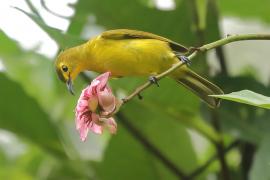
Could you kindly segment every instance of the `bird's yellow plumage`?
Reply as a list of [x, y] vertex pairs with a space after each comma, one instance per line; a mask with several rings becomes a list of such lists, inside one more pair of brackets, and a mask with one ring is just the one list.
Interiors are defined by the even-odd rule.
[[[114, 77], [133, 76], [149, 76], [161, 73], [171, 67], [176, 63], [179, 62], [179, 55], [188, 52], [188, 49], [183, 46], [163, 37], [149, 33], [140, 31], [120, 29], [121, 30], [115, 30], [107, 31], [83, 44], [79, 46], [72, 48], [66, 50], [59, 55], [56, 61], [56, 69], [61, 80], [71, 83], [81, 71], [89, 70], [101, 73], [110, 71]], [[223, 92], [216, 86], [193, 72], [185, 66], [181, 67], [170, 75], [170, 76], [191, 90], [209, 104], [209, 105], [214, 107], [218, 105], [218, 101], [214, 97], [209, 97], [210, 94], [222, 94]]]
[[170, 48], [166, 42], [161, 41], [154, 39], [129, 39], [120, 41], [118, 40], [108, 40], [98, 37], [87, 44], [89, 50], [91, 55], [92, 61], [87, 61], [85, 66], [89, 67], [89, 70], [93, 70], [98, 72], [102, 72], [110, 70], [113, 76], [127, 76], [150, 75], [155, 75], [162, 72], [172, 66], [172, 64], [179, 62], [174, 53], [171, 52]]

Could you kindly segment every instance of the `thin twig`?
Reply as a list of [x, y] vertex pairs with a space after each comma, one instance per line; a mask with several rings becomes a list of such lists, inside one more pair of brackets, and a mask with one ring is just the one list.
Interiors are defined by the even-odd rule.
[[38, 11], [35, 7], [30, 0], [25, 0], [26, 3], [32, 12], [37, 16], [43, 21], [43, 19]]
[[49, 9], [45, 2], [45, 0], [40, 0], [41, 4], [42, 7], [47, 11], [55, 16], [65, 19], [69, 19], [69, 17], [67, 16], [62, 15], [55, 12]]
[[171, 161], [156, 147], [134, 126], [130, 123], [123, 113], [119, 112], [118, 112], [116, 116], [118, 117], [119, 121], [133, 136], [136, 139], [152, 154], [164, 164], [168, 169], [172, 171], [175, 175], [183, 180], [187, 180], [188, 179], [186, 174], [180, 169], [178, 168], [176, 164], [175, 164]]
[[[151, 86], [154, 83], [149, 82], [149, 81], [144, 84], [140, 86], [133, 92], [128, 96], [127, 97], [123, 99], [123, 103], [125, 103], [132, 99], [134, 97], [141, 93], [141, 92]], [[156, 76], [155, 77], [156, 80], [159, 80], [163, 78], [177, 69], [185, 64], [181, 61], [180, 61], [173, 66], [167, 70], [160, 74]], [[195, 52], [194, 52], [189, 56], [188, 57], [189, 61], [190, 60], [196, 56], [197, 52], [196, 50]]]
[[203, 52], [222, 46], [228, 44], [232, 42], [240, 41], [253, 40], [270, 40], [270, 34], [243, 34], [239, 35], [232, 35], [222, 39], [216, 41], [205, 45], [199, 48], [198, 49], [202, 52]]

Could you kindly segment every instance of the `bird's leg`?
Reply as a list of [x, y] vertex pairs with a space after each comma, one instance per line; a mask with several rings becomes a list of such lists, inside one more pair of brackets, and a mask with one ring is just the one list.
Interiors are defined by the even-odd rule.
[[156, 86], [159, 87], [158, 80], [155, 76], [150, 76], [149, 79], [150, 83], [158, 85]]
[[191, 62], [188, 57], [182, 55], [180, 56], [179, 57], [180, 61], [184, 62], [183, 63], [188, 65], [189, 67], [191, 64]]

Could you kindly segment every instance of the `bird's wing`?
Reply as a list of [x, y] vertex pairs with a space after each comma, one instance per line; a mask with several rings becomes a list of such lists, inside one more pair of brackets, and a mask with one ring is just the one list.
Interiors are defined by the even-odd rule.
[[126, 39], [155, 39], [166, 42], [168, 43], [172, 50], [177, 52], [184, 53], [188, 52], [188, 49], [184, 46], [177, 43], [168, 39], [151, 33], [141, 31], [124, 29], [115, 29], [117, 30], [112, 30], [106, 31], [101, 34], [101, 37], [107, 39], [121, 40]]

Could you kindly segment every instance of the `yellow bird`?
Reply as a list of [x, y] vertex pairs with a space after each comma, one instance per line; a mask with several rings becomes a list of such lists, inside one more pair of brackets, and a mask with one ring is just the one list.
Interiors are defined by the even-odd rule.
[[[187, 48], [175, 42], [163, 37], [151, 33], [134, 30], [122, 29], [106, 31], [83, 44], [66, 50], [60, 53], [55, 63], [56, 70], [60, 79], [66, 83], [70, 92], [73, 93], [72, 87], [72, 83], [79, 73], [86, 70], [101, 73], [110, 71], [113, 77], [138, 76], [154, 76], [165, 71], [179, 61], [184, 54], [188, 52]], [[217, 107], [219, 104], [219, 99], [207, 95], [223, 94], [223, 91], [217, 86], [191, 71], [185, 64], [168, 76], [172, 78], [189, 89], [207, 103], [211, 107]]]

